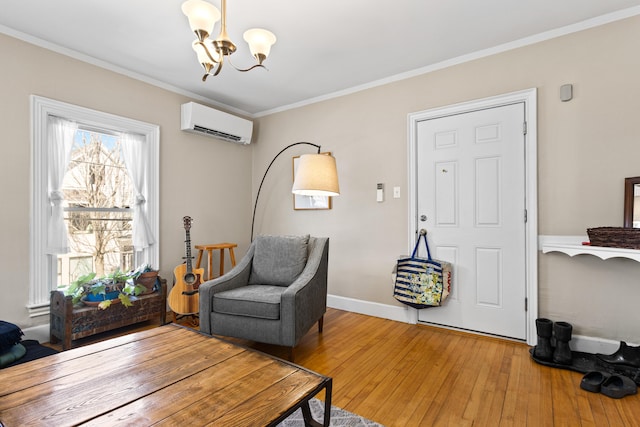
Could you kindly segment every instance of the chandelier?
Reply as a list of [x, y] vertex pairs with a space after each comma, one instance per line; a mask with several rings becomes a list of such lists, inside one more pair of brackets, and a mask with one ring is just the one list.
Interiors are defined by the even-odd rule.
[[[246, 69], [240, 69], [231, 62], [230, 55], [236, 51], [236, 47], [227, 34], [226, 25], [226, 0], [221, 0], [222, 13], [213, 5], [202, 0], [188, 0], [182, 4], [182, 11], [188, 18], [190, 27], [197, 37], [192, 46], [196, 53], [198, 60], [206, 71], [202, 79], [204, 82], [210, 74], [214, 76], [219, 74], [226, 59], [237, 71], [245, 72], [258, 67], [265, 68], [263, 63], [269, 54], [271, 46], [276, 42], [276, 36], [268, 30], [256, 28], [245, 31], [243, 35], [244, 40], [249, 44], [249, 49], [258, 63]], [[214, 39], [210, 38], [215, 24], [221, 18], [221, 28], [218, 37]]]

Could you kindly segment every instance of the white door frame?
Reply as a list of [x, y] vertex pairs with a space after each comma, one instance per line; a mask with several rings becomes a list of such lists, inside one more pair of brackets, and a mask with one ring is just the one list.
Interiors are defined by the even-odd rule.
[[[517, 103], [524, 102], [527, 131], [525, 137], [525, 207], [527, 211], [527, 221], [525, 225], [526, 295], [528, 306], [526, 317], [526, 340], [529, 345], [535, 345], [536, 337], [535, 320], [538, 316], [538, 274], [537, 187], [537, 88], [524, 90], [477, 100], [470, 101], [408, 114], [408, 195], [409, 208], [408, 251], [412, 252], [418, 226], [417, 211], [418, 200], [417, 187], [417, 125], [419, 121], [431, 119]], [[418, 314], [416, 309], [408, 308], [413, 311], [412, 318], [413, 323], [417, 323]]]

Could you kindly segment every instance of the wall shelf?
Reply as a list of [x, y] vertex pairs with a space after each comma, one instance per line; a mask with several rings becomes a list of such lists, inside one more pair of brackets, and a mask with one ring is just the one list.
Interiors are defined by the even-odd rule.
[[588, 241], [588, 236], [539, 236], [539, 248], [543, 253], [556, 252], [564, 253], [572, 257], [578, 255], [586, 254], [596, 256], [603, 260], [614, 258], [625, 258], [640, 262], [640, 250], [583, 245], [581, 242]]

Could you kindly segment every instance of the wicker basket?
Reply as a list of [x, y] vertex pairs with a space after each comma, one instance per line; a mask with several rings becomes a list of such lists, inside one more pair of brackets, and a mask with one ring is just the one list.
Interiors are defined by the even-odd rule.
[[610, 227], [599, 227], [586, 229], [592, 246], [614, 247], [619, 248], [636, 249], [640, 249], [640, 229], [636, 228]]

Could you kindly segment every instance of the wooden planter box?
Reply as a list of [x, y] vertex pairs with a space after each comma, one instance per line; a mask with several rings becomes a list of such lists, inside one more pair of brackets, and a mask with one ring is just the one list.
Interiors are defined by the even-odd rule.
[[161, 285], [160, 290], [149, 294], [138, 296], [132, 307], [126, 307], [121, 304], [115, 304], [104, 310], [97, 307], [80, 306], [74, 307], [71, 296], [66, 296], [60, 291], [56, 290], [51, 292], [50, 305], [50, 343], [56, 343], [61, 339], [63, 351], [71, 348], [71, 341], [114, 329], [149, 320], [158, 319], [160, 325], [165, 325], [167, 292], [166, 279], [160, 279]]

